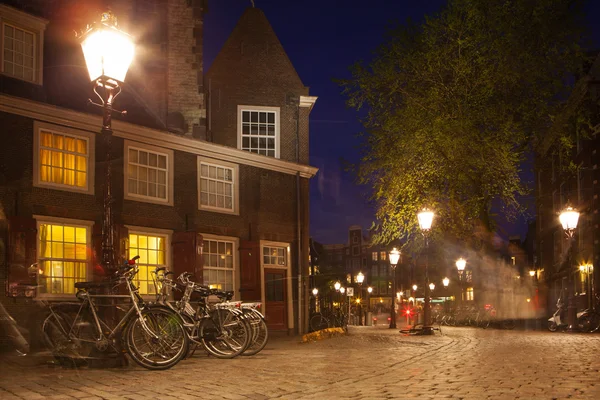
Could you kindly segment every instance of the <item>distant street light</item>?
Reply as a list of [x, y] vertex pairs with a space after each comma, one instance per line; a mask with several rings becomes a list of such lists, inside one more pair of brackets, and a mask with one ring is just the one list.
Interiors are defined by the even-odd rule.
[[[361, 298], [362, 298], [362, 283], [364, 282], [365, 276], [360, 270], [356, 278], [358, 285], [359, 283], [358, 295], [357, 300]], [[362, 313], [363, 315], [362, 305], [359, 304], [358, 310], [359, 314], [359, 325], [363, 325], [363, 318]], [[357, 301], [358, 304], [361, 301]]]
[[529, 273], [530, 277], [534, 278], [533, 277], [535, 276], [536, 272], [535, 270], [530, 270]]
[[430, 283], [429, 286], [429, 287], [432, 292], [435, 288], [435, 284], [434, 283]]
[[445, 277], [442, 281], [443, 282], [443, 286], [446, 287], [448, 287], [450, 281], [449, 278]]
[[314, 296], [318, 296], [317, 295], [319, 291], [317, 288], [314, 288], [312, 291], [312, 292]]
[[447, 290], [450, 281], [449, 278], [445, 277], [442, 281], [444, 288], [444, 308], [446, 313], [448, 313], [448, 301]]
[[575, 271], [573, 271], [573, 247], [572, 245], [580, 214], [570, 206], [567, 206], [560, 215], [559, 219], [569, 242], [568, 259], [568, 265], [569, 297], [567, 311], [568, 311], [567, 318], [568, 327], [567, 332], [576, 332], [576, 319], [577, 307], [575, 301], [574, 275]]
[[463, 277], [464, 271], [466, 267], [466, 260], [461, 257], [455, 262], [458, 271], [459, 277], [459, 287], [461, 296], [461, 303], [463, 300]]
[[[390, 265], [392, 269], [392, 293], [396, 293], [396, 278], [395, 271], [400, 258], [400, 251], [394, 247], [389, 253], [389, 257]], [[391, 300], [390, 322], [389, 329], [396, 329], [395, 300], [393, 294]]]
[[412, 287], [413, 291], [416, 291], [418, 287], [415, 283]]
[[372, 293], [373, 289], [373, 288], [369, 286], [367, 289], [367, 291], [370, 295]]
[[342, 284], [338, 281], [334, 283], [334, 287], [336, 291], [340, 291], [341, 285]]
[[[428, 271], [428, 241], [434, 216], [434, 212], [426, 208], [425, 208], [417, 215], [419, 226], [424, 236], [426, 253], [425, 272], [425, 282], [429, 282]], [[422, 334], [429, 335], [433, 334], [433, 330], [430, 324], [431, 320], [430, 299], [429, 286], [425, 285], [424, 312], [424, 317]]]

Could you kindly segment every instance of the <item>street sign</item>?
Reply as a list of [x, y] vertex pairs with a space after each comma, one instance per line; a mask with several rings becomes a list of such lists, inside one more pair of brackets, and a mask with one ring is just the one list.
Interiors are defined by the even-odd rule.
[[349, 297], [353, 297], [354, 295], [354, 288], [350, 287], [349, 286], [346, 290], [347, 296]]

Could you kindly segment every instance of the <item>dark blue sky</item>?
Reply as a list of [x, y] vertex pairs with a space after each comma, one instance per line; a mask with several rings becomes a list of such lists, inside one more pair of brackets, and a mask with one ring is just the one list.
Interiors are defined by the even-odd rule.
[[[374, 218], [374, 209], [367, 204], [367, 189], [355, 185], [352, 174], [344, 171], [343, 159], [355, 163], [359, 157], [357, 133], [361, 131], [356, 112], [345, 107], [345, 100], [332, 78], [345, 78], [349, 76], [348, 67], [357, 60], [369, 60], [374, 49], [382, 42], [386, 27], [393, 21], [403, 22], [408, 18], [419, 21], [438, 10], [445, 4], [446, 0], [372, 0], [368, 1], [348, 0], [344, 1], [324, 0], [255, 0], [255, 5], [263, 10], [305, 85], [310, 87], [310, 94], [319, 97], [310, 117], [310, 153], [311, 165], [318, 167], [320, 171], [311, 183], [311, 236], [321, 243], [345, 243], [347, 239], [347, 230], [350, 225], [360, 225], [368, 229]], [[205, 71], [209, 67], [245, 9], [251, 5], [250, 0], [209, 0], [209, 12], [205, 15], [204, 32], [204, 51]], [[523, 239], [526, 232], [526, 221], [522, 219], [515, 224], [503, 224], [506, 234], [520, 234]], [[593, 0], [590, 9], [589, 16], [598, 15], [600, 1]], [[599, 37], [600, 27], [594, 27], [594, 36]]]

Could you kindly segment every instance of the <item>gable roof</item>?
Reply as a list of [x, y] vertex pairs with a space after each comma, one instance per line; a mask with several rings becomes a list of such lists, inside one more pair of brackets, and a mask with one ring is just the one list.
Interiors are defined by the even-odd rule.
[[[240, 18], [232, 32], [207, 72], [207, 76], [215, 77], [225, 70], [243, 72], [243, 76], [260, 76], [269, 71], [276, 71], [279, 73], [269, 74], [270, 78], [275, 80], [287, 78], [287, 83], [305, 87], [280, 41], [263, 11], [259, 8], [249, 7]], [[282, 65], [287, 71], [282, 71]]]

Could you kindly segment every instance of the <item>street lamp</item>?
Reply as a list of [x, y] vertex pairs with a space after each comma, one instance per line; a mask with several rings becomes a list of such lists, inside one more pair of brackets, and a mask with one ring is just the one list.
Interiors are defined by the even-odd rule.
[[445, 311], [447, 314], [448, 310], [448, 303], [447, 288], [449, 285], [450, 280], [449, 279], [448, 277], [444, 277], [442, 281], [444, 288], [444, 305]]
[[[389, 258], [390, 264], [392, 271], [392, 293], [396, 293], [396, 280], [395, 271], [400, 258], [400, 251], [394, 247], [389, 253]], [[392, 295], [391, 304], [390, 318], [390, 322], [389, 329], [396, 329], [395, 301], [394, 295]]]
[[534, 270], [530, 270], [529, 273], [530, 277], [532, 277], [532, 279], [535, 275], [536, 271]]
[[334, 286], [335, 290], [339, 292], [341, 287], [341, 283], [338, 281], [334, 283]]
[[569, 242], [568, 259], [568, 265], [569, 297], [567, 310], [568, 324], [567, 332], [572, 332], [576, 331], [576, 313], [577, 307], [575, 303], [574, 284], [572, 266], [572, 245], [580, 214], [570, 206], [567, 206], [560, 214], [559, 219]]
[[429, 287], [432, 292], [435, 288], [435, 284], [434, 283], [430, 283], [429, 286]]
[[462, 284], [464, 271], [466, 267], [466, 260], [461, 257], [455, 262], [458, 271], [459, 277], [461, 300], [461, 303], [463, 300], [463, 282]]
[[[359, 284], [359, 298], [362, 298], [362, 283], [364, 282], [365, 276], [362, 272], [359, 271], [359, 272], [356, 279], [358, 284]], [[359, 317], [359, 325], [362, 325], [362, 306], [359, 301], [358, 303]]]
[[[424, 236], [425, 242], [425, 248], [428, 249], [428, 237], [431, 230], [434, 214], [431, 210], [425, 208], [417, 214], [419, 226]], [[433, 330], [430, 324], [430, 315], [431, 311], [430, 309], [429, 286], [425, 284], [424, 313], [424, 317], [422, 334], [429, 335], [433, 334]], [[425, 275], [425, 282], [429, 281], [428, 272], [428, 251], [426, 250]]]
[[369, 312], [371, 311], [370, 304], [370, 297], [372, 293], [373, 289], [370, 285], [367, 289], [367, 304], [367, 311]]
[[90, 79], [94, 86], [94, 91], [100, 100], [100, 104], [89, 102], [103, 108], [103, 118], [101, 134], [104, 139], [106, 148], [106, 167], [103, 212], [102, 233], [102, 259], [101, 263], [106, 271], [116, 268], [118, 264], [115, 253], [114, 242], [115, 237], [112, 205], [111, 169], [112, 159], [111, 151], [112, 143], [112, 111], [123, 113], [113, 109], [113, 103], [115, 99], [121, 92], [121, 85], [124, 81], [135, 52], [135, 47], [132, 37], [119, 29], [116, 18], [110, 11], [102, 14], [100, 20], [88, 26], [81, 36], [81, 45]]
[[415, 291], [415, 293], [418, 287], [415, 283], [412, 287], [413, 291]]
[[316, 296], [317, 296], [318, 292], [319, 292], [317, 288], [314, 288], [312, 291], [313, 295]]

